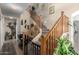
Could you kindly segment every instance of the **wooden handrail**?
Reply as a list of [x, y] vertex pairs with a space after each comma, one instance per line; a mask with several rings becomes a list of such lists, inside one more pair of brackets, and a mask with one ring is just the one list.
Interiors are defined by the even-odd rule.
[[52, 28], [48, 33], [45, 38], [41, 39], [41, 54], [45, 54], [43, 55], [49, 54], [53, 54], [55, 47], [56, 49], [56, 43], [57, 45], [56, 39], [58, 39], [63, 33], [68, 31], [68, 19], [69, 19], [66, 15], [65, 17], [63, 10], [61, 13], [61, 17], [60, 17]]

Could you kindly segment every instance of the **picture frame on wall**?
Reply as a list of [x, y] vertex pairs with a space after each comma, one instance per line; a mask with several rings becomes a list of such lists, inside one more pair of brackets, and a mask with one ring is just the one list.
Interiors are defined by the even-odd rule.
[[41, 9], [44, 10], [45, 8], [45, 4], [42, 4]]
[[29, 25], [27, 25], [27, 29], [29, 30]]
[[25, 25], [27, 21], [25, 19]]
[[39, 3], [37, 3], [36, 6], [36, 8], [39, 8]]
[[24, 27], [26, 28], [26, 24]]
[[23, 20], [21, 20], [21, 25], [23, 25]]
[[54, 14], [55, 12], [55, 6], [51, 6], [50, 8], [49, 6], [49, 14]]

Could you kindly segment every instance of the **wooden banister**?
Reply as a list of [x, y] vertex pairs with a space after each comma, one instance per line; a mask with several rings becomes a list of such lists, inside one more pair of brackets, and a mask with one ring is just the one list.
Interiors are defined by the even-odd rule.
[[61, 17], [60, 17], [52, 28], [48, 33], [45, 38], [41, 39], [41, 54], [44, 55], [49, 54], [53, 54], [55, 47], [56, 49], [57, 43], [56, 39], [58, 39], [63, 33], [68, 31], [68, 19], [69, 19], [66, 15], [65, 17], [63, 10], [61, 13]]

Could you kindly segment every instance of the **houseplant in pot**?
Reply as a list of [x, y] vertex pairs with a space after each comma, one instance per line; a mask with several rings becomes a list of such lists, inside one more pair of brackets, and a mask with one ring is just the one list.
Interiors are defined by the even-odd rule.
[[57, 48], [55, 50], [54, 54], [59, 55], [78, 55], [77, 51], [76, 53], [72, 45], [71, 41], [67, 40], [69, 39], [67, 38], [63, 36], [64, 37], [60, 37], [57, 41], [58, 43], [57, 44]]

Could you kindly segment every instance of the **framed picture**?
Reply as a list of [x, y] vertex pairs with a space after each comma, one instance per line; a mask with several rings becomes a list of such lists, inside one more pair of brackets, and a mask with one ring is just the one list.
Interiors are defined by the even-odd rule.
[[50, 8], [49, 6], [49, 14], [54, 14], [55, 12], [55, 6], [51, 6]]
[[25, 19], [25, 25], [27, 21]]
[[36, 8], [39, 8], [39, 3], [37, 3], [36, 6]]
[[23, 20], [21, 20], [21, 25], [23, 25]]
[[41, 8], [42, 10], [45, 9], [45, 4], [42, 4]]
[[26, 24], [25, 27], [26, 29]]
[[27, 29], [29, 29], [29, 25], [27, 25]]

